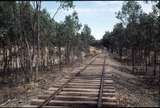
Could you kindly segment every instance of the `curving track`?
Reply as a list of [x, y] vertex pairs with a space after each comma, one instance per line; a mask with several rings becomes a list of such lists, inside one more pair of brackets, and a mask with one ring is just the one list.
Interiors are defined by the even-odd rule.
[[66, 78], [66, 83], [62, 84], [55, 85], [47, 90], [47, 95], [38, 96], [38, 99], [34, 99], [31, 101], [31, 105], [25, 107], [34, 107], [53, 108], [104, 108], [110, 106], [116, 106], [115, 89], [113, 86], [112, 74], [106, 71], [107, 66], [105, 61], [106, 57], [105, 54], [100, 54], [95, 57], [84, 67], [77, 72], [70, 78]]

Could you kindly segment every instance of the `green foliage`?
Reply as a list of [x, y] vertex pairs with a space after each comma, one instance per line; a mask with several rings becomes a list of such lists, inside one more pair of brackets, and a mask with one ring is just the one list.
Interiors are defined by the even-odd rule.
[[76, 7], [73, 5], [73, 1], [63, 1], [59, 0], [62, 2], [60, 2], [61, 8], [65, 9], [69, 10], [67, 9], [74, 7], [72, 8]]
[[[53, 16], [53, 18], [54, 18], [56, 14], [57, 14], [60, 9], [68, 10], [68, 9], [76, 7], [73, 5], [73, 1], [66, 1], [56, 0], [60, 3], [60, 4]], [[61, 2], [59, 2], [59, 1], [60, 1]]]
[[0, 4], [0, 57], [1, 55], [0, 64], [0, 68], [1, 68], [4, 80], [8, 80], [14, 82], [16, 79], [19, 83], [19, 78], [25, 82], [29, 82], [32, 79], [36, 80], [39, 71], [43, 72], [45, 68], [53, 65], [57, 59], [57, 55], [59, 60], [59, 68], [63, 62], [67, 63], [71, 63], [76, 56], [81, 59], [81, 52], [86, 50], [89, 46], [94, 40], [93, 36], [91, 34], [91, 29], [87, 26], [85, 26], [82, 33], [78, 33], [83, 25], [79, 22], [78, 13], [74, 12], [70, 15], [66, 16], [64, 21], [60, 22], [57, 22], [53, 19], [60, 9], [67, 9], [74, 8], [73, 1], [59, 1], [60, 4], [52, 18], [46, 9], [40, 9], [41, 3], [40, 1], [33, 2], [32, 6], [30, 1], [23, 1], [15, 2], [17, 1], [10, 2], [6, 1], [2, 1]]
[[[16, 26], [15, 23], [15, 17], [17, 16], [14, 16], [18, 14], [14, 12], [17, 12], [15, 11], [16, 7], [16, 3], [14, 2], [0, 2], [0, 28], [1, 38], [2, 38], [6, 40], [6, 39], [10, 39], [7, 41], [11, 41], [14, 40], [15, 31], [14, 27]], [[10, 35], [8, 34], [12, 34], [12, 36]]]
[[[36, 26], [35, 27], [34, 23], [37, 19], [35, 17], [35, 11], [29, 1], [25, 1], [27, 2], [0, 2], [0, 30], [1, 36], [0, 41], [1, 39], [1, 42], [3, 37], [3, 41], [5, 37], [9, 42], [9, 40], [15, 42], [15, 43], [20, 40], [20, 41], [24, 41], [26, 38], [30, 45], [34, 45], [32, 44], [37, 43], [33, 33]], [[92, 35], [91, 37], [91, 29], [87, 26], [85, 25], [83, 32], [79, 35], [78, 33], [82, 26], [79, 22], [79, 20], [77, 12], [73, 12], [72, 15], [67, 16], [65, 17], [65, 21], [59, 23], [54, 20], [47, 11], [48, 10], [44, 9], [39, 12], [39, 19], [40, 31], [39, 29], [40, 35], [40, 45], [43, 46], [49, 46], [47, 45], [54, 46], [52, 45], [57, 46], [57, 45], [64, 46], [68, 44], [76, 46], [77, 42], [82, 43], [85, 38], [87, 38], [87, 44], [91, 43], [89, 41], [95, 40], [94, 39]], [[56, 1], [60, 3], [60, 9], [68, 9], [74, 7], [73, 2], [71, 1]], [[4, 42], [8, 43], [6, 40]]]
[[[134, 47], [147, 48], [151, 48], [149, 49], [155, 48], [159, 49], [160, 39], [158, 35], [159, 31], [158, 20], [158, 10], [156, 6], [153, 6], [152, 10], [154, 10], [151, 13], [147, 14], [142, 11], [141, 7], [137, 2], [133, 1], [126, 1], [128, 2], [124, 2], [122, 7], [121, 11], [118, 12], [116, 17], [121, 21], [121, 23], [117, 23], [114, 27], [113, 31], [110, 33], [111, 32], [106, 32], [103, 37], [102, 42], [106, 47], [108, 47], [110, 46], [118, 48], [118, 47], [123, 48], [130, 48]], [[122, 24], [124, 24], [124, 28], [123, 26]]]
[[83, 45], [85, 49], [88, 49], [89, 45], [95, 40], [93, 36], [91, 34], [91, 28], [87, 25], [85, 24], [81, 32], [81, 40], [85, 43]]
[[117, 14], [117, 18], [121, 20], [125, 25], [129, 23], [134, 22], [134, 23], [138, 22], [138, 18], [139, 16], [142, 12], [141, 6], [137, 3], [139, 2], [133, 1], [126, 1], [125, 3], [124, 1], [121, 11], [120, 10]]

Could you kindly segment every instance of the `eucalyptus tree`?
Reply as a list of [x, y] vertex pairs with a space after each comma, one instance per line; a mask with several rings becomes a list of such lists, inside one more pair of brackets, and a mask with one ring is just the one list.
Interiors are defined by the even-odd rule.
[[105, 34], [104, 34], [101, 42], [103, 46], [104, 46], [109, 50], [110, 50], [112, 45], [111, 44], [110, 40], [109, 39], [110, 32], [109, 31], [105, 31]]
[[[16, 7], [16, 2], [7, 2], [4, 1], [0, 2], [0, 52], [3, 52], [0, 55], [1, 55], [0, 64], [2, 65], [0, 65], [2, 72], [1, 70], [1, 75], [4, 75], [2, 76], [1, 76], [4, 82], [7, 82], [8, 75], [12, 74], [9, 72], [7, 71], [9, 71], [11, 67], [10, 63], [11, 65], [12, 57], [12, 53], [11, 49], [14, 44], [15, 46], [16, 36], [16, 28], [15, 30], [16, 23], [14, 22], [16, 18], [17, 14]], [[12, 33], [12, 37], [11, 35]]]
[[130, 35], [129, 39], [131, 40], [129, 40], [131, 44], [131, 47], [136, 45], [136, 43], [134, 43], [134, 41], [137, 37], [137, 31], [136, 31], [138, 26], [137, 25], [139, 22], [139, 17], [142, 13], [142, 11], [141, 6], [137, 3], [139, 2], [133, 1], [126, 1], [125, 3], [124, 1], [121, 11], [118, 12], [116, 17], [121, 20], [122, 24], [125, 26], [127, 26], [128, 32], [130, 34], [129, 37]]
[[88, 52], [89, 51], [88, 47], [89, 49], [89, 43], [91, 35], [91, 28], [87, 25], [85, 24], [81, 32], [82, 41], [84, 42], [83, 48], [84, 46], [84, 51]]
[[[82, 26], [80, 22], [79, 21], [78, 14], [75, 10], [72, 15], [73, 24], [74, 26], [73, 25], [74, 29], [73, 31], [74, 31], [73, 37], [72, 35], [71, 46], [72, 55], [71, 58], [72, 58], [71, 62], [73, 65], [75, 56], [79, 57], [80, 55], [81, 57], [81, 51], [83, 51], [79, 49], [79, 44], [80, 46], [79, 40], [80, 42], [79, 38], [80, 40], [78, 33]], [[78, 51], [79, 53], [80, 54], [77, 53]]]
[[[47, 9], [43, 9], [40, 13], [40, 38], [41, 36], [40, 40], [41, 44], [40, 42], [41, 49], [40, 54], [41, 52], [41, 61], [40, 63], [42, 71], [46, 71], [44, 69], [46, 68], [49, 62], [49, 60], [51, 60], [54, 58], [48, 58], [52, 56], [48, 55], [51, 53], [49, 52], [53, 52], [53, 48], [50, 48], [53, 46], [51, 42], [51, 41], [54, 36], [54, 32], [55, 32], [54, 28], [55, 24], [54, 26], [54, 21], [52, 19], [50, 15], [46, 10]], [[51, 64], [49, 65], [52, 65], [52, 61]]]
[[[24, 2], [18, 2], [20, 3], [12, 2], [8, 2], [4, 1], [6, 2], [0, 2], [1, 6], [1, 22], [2, 20], [1, 26], [2, 28], [6, 28], [5, 33], [3, 32], [2, 35], [4, 34], [9, 38], [6, 38], [5, 42], [9, 43], [4, 46], [2, 46], [6, 49], [2, 52], [6, 52], [7, 56], [9, 53], [9, 55], [6, 60], [7, 60], [7, 64], [3, 66], [7, 67], [6, 66], [8, 67], [8, 70], [6, 71], [10, 72], [12, 70], [10, 70], [11, 68], [15, 70], [14, 73], [10, 73], [16, 78], [17, 77], [18, 69], [16, 71], [15, 68], [19, 68], [21, 67], [22, 71], [22, 75], [25, 77], [21, 78], [28, 82], [29, 80], [30, 82], [30, 74], [31, 74], [29, 70], [24, 67], [30, 68], [28, 63], [29, 63], [29, 47], [30, 49], [32, 39], [31, 38], [31, 31], [32, 15], [33, 9], [28, 1]], [[18, 63], [18, 59], [20, 62], [20, 66], [17, 65]], [[17, 61], [17, 63], [14, 62]], [[14, 65], [16, 64], [16, 67]], [[5, 59], [4, 62], [5, 64]], [[13, 79], [12, 81], [14, 81]], [[4, 36], [3, 37], [4, 39]], [[4, 70], [5, 72], [5, 69]]]
[[62, 66], [62, 58], [63, 52], [62, 54], [62, 49], [65, 45], [65, 39], [64, 41], [65, 34], [64, 23], [62, 22], [58, 23], [56, 23], [56, 33], [54, 43], [55, 45], [58, 49], [58, 54], [57, 52], [59, 59], [59, 69], [60, 73], [62, 69], [61, 64]]
[[[59, 0], [56, 2], [59, 2], [59, 6], [54, 14], [52, 18], [53, 21], [55, 26], [53, 26], [55, 30], [54, 37], [52, 34], [53, 37], [51, 38], [57, 37], [57, 29], [60, 28], [61, 30], [61, 23], [59, 26], [57, 22], [56, 24], [56, 21], [54, 19], [57, 14], [61, 9], [66, 10], [71, 9], [69, 8], [73, 8], [76, 6], [73, 5], [73, 1], [63, 1]], [[59, 42], [60, 41], [58, 37], [57, 39], [52, 39], [55, 40], [50, 43], [54, 43], [51, 45], [55, 45], [55, 44], [58, 40], [58, 49], [60, 50], [58, 50], [60, 55], [59, 56], [59, 71], [61, 71], [61, 42]], [[58, 31], [58, 35], [60, 32], [61, 31]], [[64, 36], [59, 36], [62, 37]]]
[[65, 17], [64, 25], [65, 29], [65, 38], [64, 36], [65, 42], [65, 48], [66, 46], [65, 51], [66, 63], [70, 63], [70, 54], [72, 50], [73, 52], [73, 47], [75, 46], [73, 46], [75, 38], [76, 38], [76, 34], [77, 34], [81, 27], [81, 24], [79, 23], [78, 14], [75, 12], [72, 13], [74, 14]]
[[[129, 57], [131, 56], [132, 60], [132, 64], [133, 72], [134, 72], [135, 65], [139, 66], [142, 65], [146, 72], [148, 71], [147, 67], [149, 66], [153, 66], [153, 73], [154, 77], [156, 76], [157, 62], [158, 54], [157, 56], [159, 49], [159, 45], [160, 41], [159, 36], [159, 19], [158, 21], [159, 14], [159, 10], [157, 6], [155, 5], [153, 5], [152, 12], [151, 12], [148, 14], [143, 12], [140, 5], [139, 6], [138, 2], [132, 1], [125, 1], [122, 6], [122, 7], [121, 11], [118, 12], [116, 17], [121, 21], [121, 23], [117, 23], [114, 27], [113, 31], [110, 33], [106, 32], [103, 37], [103, 41], [102, 41], [105, 46], [115, 47], [121, 49], [120, 47], [123, 47], [128, 50], [132, 52], [126, 55], [130, 54]], [[119, 49], [119, 55], [121, 55], [120, 52], [121, 52]], [[150, 64], [151, 62], [152, 64], [152, 65]]]
[[75, 54], [78, 58], [78, 59], [82, 64], [83, 60], [82, 56], [83, 46], [83, 41], [81, 39], [81, 34], [79, 33], [77, 33], [76, 36], [74, 43], [75, 46], [76, 44], [75, 49]]
[[137, 42], [138, 32], [137, 32], [139, 20], [139, 16], [142, 14], [142, 10], [140, 4], [139, 6], [138, 2], [134, 1], [127, 1], [123, 3], [121, 11], [120, 10], [117, 14], [117, 18], [121, 20], [124, 25], [127, 26], [127, 32], [128, 30], [127, 34], [128, 33], [127, 35], [129, 40], [130, 45], [129, 45], [132, 50], [132, 65], [133, 69], [132, 69], [134, 73], [135, 57], [135, 47], [136, 47], [138, 43]]
[[[40, 46], [41, 48], [40, 44], [44, 42], [39, 41], [44, 38], [42, 38], [40, 32], [41, 34], [40, 28], [41, 30], [40, 26], [41, 22], [40, 21], [40, 16], [39, 18], [40, 14], [41, 3], [40, 1], [36, 1], [34, 7], [35, 5], [35, 14], [34, 16], [35, 20], [34, 20], [35, 22], [33, 26], [34, 30], [33, 28], [34, 34], [33, 32], [34, 36], [34, 37], [37, 36], [35, 39], [35, 42], [33, 43], [38, 42], [36, 43], [37, 45], [37, 51], [36, 64], [36, 68], [35, 81], [38, 74], [38, 67], [40, 64]], [[53, 28], [55, 33], [53, 34], [56, 35], [56, 32], [57, 28], [55, 27], [57, 27], [55, 23], [54, 18], [59, 11], [61, 9], [65, 9], [69, 10], [67, 9], [74, 7], [73, 4], [73, 2], [71, 1], [56, 1], [59, 2], [60, 5], [59, 6], [54, 14], [52, 18], [52, 22], [49, 23], [53, 23], [55, 24], [52, 24], [56, 26], [52, 26], [50, 29], [51, 29]], [[56, 37], [55, 36], [54, 37], [52, 33], [52, 38]], [[47, 14], [46, 16], [48, 16]], [[49, 21], [48, 19], [47, 21]], [[51, 41], [50, 43], [52, 43]]]
[[[95, 40], [91, 34], [91, 29], [87, 26], [84, 27], [81, 34], [78, 33], [82, 25], [80, 24], [77, 12], [73, 12], [73, 14], [66, 16], [65, 21], [59, 23], [54, 20], [55, 15], [59, 12], [60, 9], [69, 9], [73, 7], [73, 1], [59, 1], [60, 5], [52, 18], [45, 9], [41, 10], [41, 2], [37, 1], [32, 3], [28, 1], [19, 1], [17, 2], [0, 2], [0, 52], [3, 54], [0, 54], [0, 67], [2, 71], [0, 75], [4, 72], [5, 79], [12, 81], [15, 81], [11, 79], [16, 79], [16, 81], [29, 82], [32, 80], [37, 81], [38, 76], [38, 72], [42, 70], [44, 66], [52, 65], [55, 58], [53, 57], [56, 51], [55, 49], [58, 48], [59, 64], [60, 67], [64, 59], [66, 63], [73, 63], [74, 59], [72, 59], [76, 56], [81, 58], [81, 51], [88, 49], [90, 43], [94, 42]], [[62, 50], [64, 47], [64, 52]], [[14, 70], [14, 72], [10, 71]], [[63, 56], [64, 53], [64, 57]]]
[[53, 16], [53, 20], [57, 14], [61, 9], [68, 10], [71, 8], [74, 8], [75, 6], [73, 3], [73, 1], [65, 1], [57, 0], [58, 3], [59, 1], [59, 5]]
[[[38, 71], [41, 71], [37, 68], [44, 62], [43, 57], [44, 53], [43, 48], [47, 46], [48, 47], [52, 46], [53, 41], [55, 37], [55, 31], [56, 33], [55, 24], [55, 20], [52, 18], [50, 16], [46, 10], [40, 10], [41, 6], [41, 2], [37, 1], [36, 2], [32, 2], [33, 4], [32, 6], [30, 1], [22, 1], [14, 2], [16, 1], [10, 2], [5, 1], [0, 3], [0, 53], [1, 51], [0, 58], [0, 67], [2, 71], [1, 73], [4, 72], [4, 80], [9, 79], [7, 80], [13, 81], [15, 80], [9, 80], [14, 77], [18, 81], [20, 81], [18, 76], [16, 75], [20, 73], [21, 79], [23, 82], [27, 82], [31, 81], [32, 77], [36, 80], [37, 80]], [[70, 1], [60, 1], [61, 6], [61, 9], [68, 9], [72, 7], [74, 2]], [[36, 73], [35, 71], [33, 67], [36, 67]], [[14, 73], [10, 71], [14, 69]]]
[[20, 38], [19, 38], [21, 45], [17, 45], [20, 46], [21, 51], [20, 55], [21, 55], [20, 63], [26, 77], [26, 81], [24, 82], [28, 82], [31, 81], [32, 77], [31, 77], [33, 73], [32, 72], [32, 60], [31, 56], [32, 54], [30, 49], [32, 48], [32, 25], [33, 21], [32, 23], [33, 7], [32, 9], [31, 5], [29, 1], [24, 2], [24, 1], [18, 3], [19, 7], [19, 25], [17, 25], [19, 28], [19, 32]]
[[115, 39], [114, 40], [115, 42], [114, 43], [116, 48], [118, 48], [118, 52], [121, 60], [122, 56], [122, 53], [124, 45], [125, 38], [123, 37], [125, 36], [124, 33], [124, 29], [122, 23], [117, 23], [114, 27], [112, 34], [112, 36], [113, 34]]
[[125, 45], [126, 41], [125, 32], [125, 30], [122, 24], [123, 23], [117, 23], [116, 26], [115, 24], [112, 32], [107, 32], [109, 31], [105, 32], [105, 33], [103, 37], [103, 41], [102, 41], [104, 46], [106, 46], [109, 50], [110, 48], [112, 53], [114, 49], [115, 50], [118, 52], [118, 53], [121, 60], [123, 48], [127, 47]]

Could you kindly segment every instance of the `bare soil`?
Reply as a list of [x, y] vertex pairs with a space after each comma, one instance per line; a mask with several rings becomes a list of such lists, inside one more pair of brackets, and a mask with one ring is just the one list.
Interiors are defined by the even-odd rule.
[[114, 59], [112, 58], [115, 58], [114, 55], [108, 53], [107, 60], [108, 66], [107, 70], [113, 73], [113, 79], [115, 83], [114, 83], [116, 90], [117, 99], [119, 106], [124, 107], [159, 107], [160, 105], [160, 90], [158, 85], [149, 85], [146, 83], [142, 82], [142, 81], [138, 75], [131, 74], [131, 70], [129, 66], [128, 68], [127, 66], [128, 70], [126, 70], [126, 66], [122, 65], [121, 63]]
[[[127, 72], [131, 70], [126, 70], [126, 67], [121, 63], [115, 59], [113, 55], [107, 52], [107, 56], [106, 63], [107, 64], [106, 69], [113, 74], [114, 85], [116, 89], [116, 95], [118, 103], [118, 106], [125, 107], [159, 107], [160, 95], [159, 87], [155, 85], [148, 85], [144, 83], [141, 81], [139, 76], [134, 75], [129, 72]], [[13, 99], [7, 102], [2, 106], [15, 107], [19, 107], [28, 104], [30, 104], [31, 99], [35, 98], [39, 95], [45, 93], [45, 91], [55, 83], [58, 82], [62, 82], [64, 81], [64, 77], [69, 76], [71, 71], [77, 70], [85, 65], [80, 64], [76, 63], [73, 67], [67, 67], [63, 69], [63, 73], [59, 73], [58, 71], [54, 72], [49, 72], [41, 74], [38, 82], [36, 83], [31, 83], [27, 85], [26, 84], [25, 92], [20, 93], [21, 89], [20, 88], [23, 88], [22, 91], [25, 88], [21, 86], [17, 89], [18, 93]], [[88, 73], [85, 74], [92, 74], [93, 69], [98, 71], [96, 72], [100, 72], [98, 66], [93, 66], [87, 69], [92, 70]], [[8, 93], [14, 90], [6, 88], [1, 90], [0, 93], [4, 94], [5, 91], [8, 90]], [[95, 62], [95, 64], [99, 64], [103, 63], [103, 60], [97, 58], [97, 62]], [[82, 64], [86, 64], [91, 58], [92, 57], [88, 57]]]
[[21, 107], [25, 105], [30, 104], [31, 99], [35, 99], [39, 95], [45, 94], [45, 91], [50, 87], [56, 83], [65, 82], [63, 81], [64, 77], [70, 76], [71, 72], [75, 70], [84, 66], [92, 57], [93, 56], [87, 56], [83, 62], [83, 64], [76, 62], [74, 65], [70, 66], [64, 66], [62, 72], [59, 72], [58, 70], [58, 66], [52, 68], [55, 68], [51, 71], [45, 72], [39, 72], [39, 77], [37, 82], [36, 83], [32, 82], [28, 84], [21, 85], [14, 87], [1, 87], [0, 92], [0, 98], [1, 102], [0, 107]]

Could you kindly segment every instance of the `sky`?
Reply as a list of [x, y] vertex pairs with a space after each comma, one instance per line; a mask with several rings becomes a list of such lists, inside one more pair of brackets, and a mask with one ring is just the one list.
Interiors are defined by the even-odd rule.
[[[123, 1], [74, 1], [75, 8], [74, 9], [64, 10], [60, 10], [58, 14], [55, 16], [55, 20], [59, 22], [62, 21], [64, 21], [65, 16], [71, 14], [75, 11], [78, 13], [79, 21], [82, 25], [86, 24], [90, 27], [92, 32], [90, 33], [97, 39], [101, 39], [106, 31], [112, 31], [113, 27], [116, 23], [121, 22], [116, 18], [116, 14], [115, 13], [122, 9], [121, 8], [123, 3]], [[53, 16], [55, 12], [59, 5], [59, 2], [53, 1], [43, 1], [42, 4], [42, 9], [44, 9], [44, 8], [50, 13], [51, 17]], [[140, 5], [141, 5], [144, 12], [148, 13], [152, 11], [152, 5], [155, 3], [151, 2], [147, 3], [147, 4], [143, 1], [138, 1]]]

